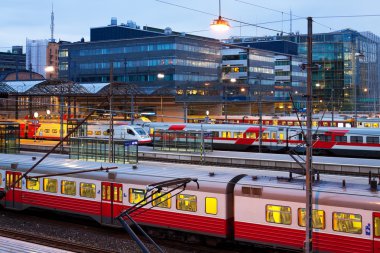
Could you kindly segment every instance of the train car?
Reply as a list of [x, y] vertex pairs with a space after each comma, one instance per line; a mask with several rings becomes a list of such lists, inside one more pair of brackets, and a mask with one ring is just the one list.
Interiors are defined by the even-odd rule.
[[[355, 157], [376, 158], [380, 157], [380, 129], [343, 128], [323, 127], [313, 129], [314, 135], [313, 152], [318, 155], [330, 155]], [[260, 144], [259, 135], [260, 127], [255, 125], [214, 124], [188, 124], [166, 123], [149, 123], [144, 125], [147, 130], [152, 136], [155, 130], [190, 131], [202, 131], [212, 132], [213, 136], [213, 149], [247, 151], [257, 151]], [[273, 126], [262, 126], [262, 133], [261, 150], [269, 152], [285, 152], [292, 150], [303, 153], [305, 149], [303, 145], [304, 143], [301, 127]], [[155, 140], [161, 136], [155, 135]]]
[[[23, 210], [30, 207], [76, 214], [92, 218], [104, 225], [120, 225], [115, 218], [125, 209], [144, 199], [145, 193], [148, 185], [177, 178], [195, 178], [199, 184], [199, 188], [193, 183], [189, 183], [184, 191], [176, 192], [164, 197], [161, 193], [170, 191], [173, 187], [166, 187], [160, 192], [154, 192], [159, 199], [133, 215], [136, 221], [147, 226], [189, 233], [190, 235], [205, 236], [239, 242], [252, 243], [279, 248], [302, 250], [305, 237], [305, 179], [301, 176], [293, 177], [291, 173], [264, 170], [228, 169], [221, 167], [214, 167], [172, 164], [157, 164], [153, 162], [147, 162], [134, 168], [130, 165], [120, 164], [116, 170], [91, 172], [61, 176], [47, 176], [37, 179], [25, 179], [7, 192], [5, 198], [0, 203], [5, 208]], [[313, 251], [344, 253], [348, 252], [369, 253], [380, 253], [380, 194], [377, 190], [378, 180], [371, 179], [370, 186], [367, 178], [331, 175], [319, 175], [313, 182]], [[116, 165], [55, 158], [48, 158], [29, 175], [36, 176], [59, 173], [67, 173]], [[11, 184], [36, 162], [30, 155], [18, 155], [0, 154], [0, 189]]]
[[[36, 120], [32, 121], [25, 121], [20, 124], [20, 138], [37, 139], [56, 140], [60, 140], [61, 134], [61, 125], [59, 122], [39, 121]], [[138, 140], [138, 144], [147, 144], [151, 142], [151, 138], [140, 125], [131, 125], [127, 122], [118, 121], [114, 123], [114, 138], [129, 140]], [[86, 125], [87, 131], [87, 136], [97, 138], [108, 138], [109, 134], [107, 130], [109, 129], [109, 122], [94, 122]], [[63, 130], [63, 137], [67, 136], [68, 130], [68, 125], [65, 121], [63, 124], [62, 122]]]
[[[368, 184], [368, 179], [327, 175], [321, 175], [320, 180], [315, 181], [313, 187], [313, 198], [312, 225], [314, 229], [313, 234], [313, 252], [331, 252], [340, 253], [355, 252], [359, 253], [380, 252], [380, 203], [379, 194], [376, 188], [371, 190]], [[234, 193], [235, 199], [235, 221], [234, 226], [235, 240], [240, 241], [257, 243], [279, 247], [299, 250], [303, 248], [305, 237], [306, 216], [305, 203], [305, 180], [278, 177], [281, 173], [273, 172], [263, 176], [245, 177], [239, 181]], [[347, 184], [343, 185], [343, 178]]]
[[[0, 202], [6, 208], [21, 210], [31, 207], [52, 210], [57, 210], [89, 217], [104, 225], [120, 225], [115, 218], [123, 211], [143, 199], [148, 185], [171, 179], [187, 177], [192, 178], [197, 178], [200, 188], [194, 183], [189, 183], [184, 191], [178, 190], [176, 196], [167, 195], [148, 205], [145, 209], [141, 210], [145, 214], [136, 216], [135, 220], [142, 224], [154, 227], [184, 231], [221, 238], [232, 238], [232, 231], [228, 228], [232, 227], [233, 215], [233, 206], [227, 203], [233, 202], [233, 186], [243, 175], [227, 172], [215, 174], [210, 174], [208, 168], [201, 170], [195, 166], [185, 169], [178, 169], [178, 164], [165, 164], [147, 163], [132, 169], [132, 165], [118, 164], [118, 169], [107, 171], [102, 171], [51, 177], [46, 177], [35, 180], [24, 179], [13, 189], [7, 192], [5, 199]], [[48, 158], [29, 175], [34, 176], [58, 173], [66, 173], [89, 169], [111, 167], [116, 165], [112, 164], [53, 158]], [[35, 163], [31, 156], [15, 155], [0, 155], [0, 172], [2, 188], [6, 185], [10, 185]], [[160, 192], [156, 192], [154, 197], [158, 197], [171, 188], [165, 188]]]
[[[347, 128], [354, 127], [354, 121], [352, 117], [346, 116], [335, 116], [334, 118], [329, 115], [314, 115], [312, 121], [312, 125], [315, 127], [321, 126], [324, 127], [345, 127]], [[268, 126], [272, 125], [275, 126], [295, 126], [306, 125], [306, 117], [302, 115], [296, 116], [267, 116], [263, 115], [262, 118], [262, 124]], [[211, 123], [218, 124], [252, 124], [259, 125], [259, 116], [236, 115], [220, 116], [217, 115], [213, 116], [208, 116]], [[188, 123], [200, 123], [204, 122], [204, 117], [196, 116], [188, 116]]]
[[[144, 144], [148, 144], [151, 142], [151, 138], [147, 132], [139, 125], [131, 125], [127, 123], [122, 122], [118, 122], [113, 125], [114, 134], [114, 138], [120, 139], [131, 140], [137, 140], [140, 145]], [[104, 138], [109, 138], [109, 124], [101, 123], [93, 123], [87, 125], [87, 137]]]

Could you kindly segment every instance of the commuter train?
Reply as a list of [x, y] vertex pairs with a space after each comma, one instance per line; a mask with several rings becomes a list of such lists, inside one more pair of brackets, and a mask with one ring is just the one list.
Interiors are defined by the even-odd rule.
[[[202, 131], [209, 132], [211, 135], [206, 135], [206, 139], [212, 139], [213, 149], [247, 151], [257, 151], [260, 144], [259, 137], [260, 126], [254, 125], [218, 124], [189, 124], [167, 123], [145, 123], [143, 126], [152, 137], [154, 142], [163, 139], [171, 138], [175, 135], [169, 135], [164, 131]], [[346, 128], [320, 127], [313, 129], [313, 152], [317, 155], [328, 155], [373, 158], [380, 158], [380, 129], [368, 128]], [[304, 141], [301, 128], [299, 127], [275, 126], [262, 126], [262, 133], [261, 150], [267, 152], [277, 152], [282, 153], [291, 150], [298, 152], [304, 152], [305, 148], [303, 145]], [[180, 134], [174, 141], [183, 141]]]
[[[344, 115], [340, 115], [333, 117], [329, 114], [330, 115], [314, 115], [312, 122], [313, 127], [344, 127], [348, 128], [352, 127], [363, 128], [380, 128], [380, 118], [372, 117], [366, 117], [362, 116], [357, 118], [356, 123], [354, 117]], [[294, 114], [294, 116], [262, 116], [262, 121], [263, 125], [286, 126], [295, 126], [306, 125], [306, 117], [301, 115], [297, 118]], [[226, 116], [209, 116], [209, 121], [214, 124], [259, 124], [259, 116], [233, 115]], [[205, 118], [204, 116], [188, 116], [188, 123], [200, 123], [204, 122]]]
[[[120, 225], [115, 218], [124, 210], [141, 201], [147, 201], [145, 194], [152, 184], [178, 178], [190, 178], [197, 179], [199, 187], [194, 183], [188, 183], [186, 188], [164, 195], [176, 186], [168, 186], [152, 195], [157, 199], [131, 215], [137, 222], [150, 228], [170, 230], [170, 234], [178, 232], [187, 233], [194, 237], [250, 243], [279, 248], [298, 250], [303, 248], [305, 237], [305, 182], [303, 176], [295, 177], [286, 172], [241, 169], [147, 162], [135, 165], [118, 164], [115, 170], [70, 174], [68, 173], [116, 165], [111, 164], [54, 158], [48, 158], [28, 175], [41, 178], [22, 179], [15, 187], [10, 189], [0, 203], [5, 208], [20, 210], [35, 208], [64, 212], [89, 217], [104, 225]], [[364, 178], [330, 175], [318, 175], [313, 182], [313, 210], [312, 214], [313, 234], [313, 251], [344, 253], [350, 252], [365, 253], [380, 253], [380, 195], [377, 189], [377, 180]], [[10, 185], [35, 163], [33, 156], [0, 154], [0, 190]], [[53, 175], [65, 172], [64, 176]]]
[[[59, 140], [61, 135], [60, 131], [61, 127], [61, 124], [56, 122], [46, 122], [28, 121], [24, 121], [20, 123], [20, 137], [23, 138], [36, 139]], [[115, 122], [113, 127], [114, 131], [114, 138], [120, 139], [131, 140], [138, 140], [138, 144], [147, 144], [151, 142], [151, 139], [148, 133], [141, 127], [137, 125], [131, 125], [127, 122]], [[85, 125], [82, 135], [85, 136], [97, 138], [108, 138], [109, 134], [109, 131], [106, 131], [110, 128], [108, 122], [93, 122]], [[76, 126], [75, 124], [71, 125], [65, 122], [62, 124], [63, 128], [63, 137], [65, 137], [70, 130], [68, 127], [74, 128]]]

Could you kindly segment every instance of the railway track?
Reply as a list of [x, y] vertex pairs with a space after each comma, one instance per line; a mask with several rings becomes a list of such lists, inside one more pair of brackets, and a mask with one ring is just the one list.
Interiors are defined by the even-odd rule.
[[31, 233], [13, 230], [12, 229], [0, 228], [0, 236], [18, 240], [32, 243], [51, 247], [64, 250], [82, 253], [117, 253], [118, 251], [103, 249], [105, 248], [100, 248], [70, 241], [61, 239], [44, 236], [32, 234]]

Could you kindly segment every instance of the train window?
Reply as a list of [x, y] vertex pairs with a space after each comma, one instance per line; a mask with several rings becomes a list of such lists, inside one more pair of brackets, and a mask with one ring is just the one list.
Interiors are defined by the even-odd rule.
[[379, 123], [373, 123], [373, 128], [379, 128]]
[[211, 214], [216, 215], [218, 210], [218, 208], [217, 199], [213, 197], [206, 197], [205, 200], [205, 211], [207, 214]]
[[103, 135], [106, 136], [110, 135], [109, 134], [107, 131], [103, 131]]
[[62, 194], [75, 196], [76, 194], [76, 183], [77, 182], [73, 181], [62, 180], [61, 183], [61, 192]]
[[93, 135], [93, 131], [87, 131], [87, 135], [90, 136], [88, 135]]
[[113, 195], [114, 193], [113, 200], [114, 202], [118, 202], [121, 203], [123, 199], [123, 194], [122, 187], [120, 186], [113, 186]]
[[336, 122], [332, 122], [331, 124], [334, 128], [335, 126], [336, 128], [337, 124]]
[[272, 132], [271, 135], [271, 139], [277, 139], [277, 133], [276, 132]]
[[52, 129], [52, 133], [58, 133], [58, 130], [56, 129]]
[[294, 121], [294, 126], [300, 126], [300, 124], [297, 120], [295, 123]]
[[147, 202], [142, 200], [146, 197], [145, 196], [146, 191], [142, 189], [129, 188], [129, 201], [131, 204], [135, 204], [140, 202], [141, 201], [142, 201], [141, 203], [139, 204], [144, 204]]
[[371, 127], [371, 124], [366, 122], [364, 123], [364, 127], [368, 127], [367, 128]]
[[234, 138], [243, 138], [243, 133], [241, 132], [234, 132], [233, 134]]
[[317, 121], [313, 121], [312, 124], [313, 127], [317, 127], [318, 126], [318, 122]]
[[127, 129], [127, 133], [130, 135], [135, 135], [135, 134], [131, 129]]
[[279, 139], [282, 140], [284, 140], [284, 133], [280, 133], [279, 135]]
[[281, 123], [282, 125], [286, 125], [286, 121], [282, 121]]
[[80, 196], [82, 197], [91, 198], [95, 198], [96, 196], [96, 185], [91, 183], [82, 183], [81, 181], [80, 186]]
[[56, 179], [46, 178], [44, 178], [43, 181], [43, 190], [46, 192], [57, 193], [58, 189], [58, 184]]
[[[11, 186], [21, 175], [14, 175], [14, 173], [6, 173], [6, 184], [7, 186]], [[19, 188], [20, 190], [21, 186], [21, 181], [19, 181], [15, 186], [15, 188]]]
[[101, 131], [95, 131], [95, 135], [101, 135]]
[[195, 195], [193, 195], [179, 194], [178, 196], [177, 194], [176, 205], [177, 209], [180, 210], [195, 212], [197, 211], [197, 200]]
[[367, 136], [366, 140], [367, 142], [368, 143], [375, 144], [379, 144], [379, 137], [373, 136]]
[[266, 206], [266, 220], [267, 222], [281, 224], [290, 225], [292, 220], [291, 219], [292, 214], [291, 213], [291, 208], [287, 206], [267, 205]]
[[265, 132], [263, 133], [262, 134], [262, 139], [269, 139], [269, 133]]
[[[312, 212], [312, 227], [318, 229], [325, 229], [325, 213], [323, 210], [319, 210], [313, 209]], [[298, 225], [302, 227], [306, 227], [306, 209], [304, 208], [299, 208], [298, 211]]]
[[319, 141], [324, 142], [331, 142], [331, 138], [332, 139], [330, 135], [318, 135]]
[[363, 136], [351, 136], [350, 138], [350, 142], [353, 143], [363, 143]]
[[27, 179], [26, 182], [26, 187], [28, 190], [32, 190], [39, 191], [40, 189], [40, 184], [39, 179]]
[[46, 129], [45, 128], [44, 133], [50, 133], [50, 129]]
[[374, 217], [374, 232], [375, 236], [380, 236], [380, 217]]
[[357, 234], [361, 234], [362, 232], [362, 216], [358, 214], [345, 213], [337, 212], [333, 212], [333, 230], [335, 231], [348, 233]]
[[110, 201], [111, 199], [111, 186], [109, 185], [104, 185], [103, 183], [102, 188], [102, 200], [105, 200]]
[[252, 133], [248, 132], [246, 134], [246, 138], [255, 139], [256, 139], [256, 133]]
[[155, 192], [152, 197], [152, 205], [155, 206], [163, 208], [171, 208], [171, 194], [169, 193], [165, 194], [165, 192]]
[[2, 179], [3, 181], [2, 177], [2, 174], [0, 172], [0, 187], [2, 184]]
[[219, 132], [215, 131], [212, 131], [213, 137], [216, 138], [214, 137], [219, 137]]
[[289, 126], [293, 126], [293, 122], [290, 121], [286, 124]]
[[222, 138], [230, 138], [231, 136], [231, 132], [226, 131], [222, 131]]
[[323, 126], [325, 127], [329, 126], [329, 122], [323, 122]]
[[338, 142], [347, 142], [347, 136], [335, 136], [335, 141]]

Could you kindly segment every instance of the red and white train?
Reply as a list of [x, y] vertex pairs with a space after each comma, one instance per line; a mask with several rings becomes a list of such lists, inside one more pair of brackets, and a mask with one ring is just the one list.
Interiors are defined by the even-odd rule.
[[[91, 172], [61, 176], [46, 176], [46, 174], [66, 173], [116, 165], [54, 158], [48, 158], [28, 175], [32, 176], [45, 176], [37, 179], [24, 179], [7, 193], [0, 203], [5, 208], [23, 210], [30, 207], [65, 212], [90, 217], [104, 225], [120, 225], [115, 218], [125, 209], [144, 199], [145, 193], [148, 185], [177, 178], [197, 178], [200, 188], [190, 182], [183, 192], [173, 192], [171, 196], [156, 192], [155, 197], [163, 196], [155, 203], [148, 204], [145, 209], [131, 215], [138, 223], [153, 227], [190, 233], [194, 235], [233, 240], [289, 249], [303, 249], [305, 237], [305, 180], [301, 177], [283, 180], [287, 173], [261, 170], [228, 169], [220, 167], [213, 167], [145, 162], [134, 168], [130, 165], [119, 164], [117, 170]], [[344, 253], [350, 252], [365, 253], [380, 253], [380, 195], [378, 191], [370, 188], [366, 178], [321, 175], [313, 184], [313, 251]], [[35, 161], [32, 156], [0, 154], [0, 175], [1, 189], [11, 184], [33, 165]], [[166, 187], [163, 192], [171, 191], [172, 187]], [[345, 185], [341, 184], [344, 178]]]
[[[343, 127], [349, 128], [353, 127], [362, 128], [380, 128], [380, 118], [362, 116], [357, 118], [356, 122], [353, 116], [338, 115], [334, 117], [327, 115], [314, 115], [312, 122], [313, 127]], [[262, 116], [262, 125], [285, 126], [299, 126], [301, 125], [306, 126], [306, 117], [300, 115], [298, 119], [296, 115], [292, 116]], [[216, 116], [209, 116], [209, 122], [216, 124], [252, 124], [259, 125], [259, 116], [233, 115], [228, 115], [226, 120], [225, 116]], [[200, 123], [204, 122], [205, 118], [204, 116], [188, 116], [188, 123]]]
[[[376, 158], [380, 157], [380, 129], [368, 128], [345, 128], [321, 127], [319, 128], [314, 128], [314, 138], [313, 149], [315, 154], [357, 157]], [[167, 138], [165, 134], [163, 135], [157, 130], [172, 131], [203, 131], [212, 133], [213, 145], [213, 149], [248, 151], [256, 151], [260, 145], [259, 136], [260, 127], [256, 125], [218, 124], [189, 124], [167, 123], [155, 123], [151, 122], [143, 125], [146, 130], [153, 137], [153, 142], [162, 138]], [[269, 152], [286, 152], [292, 149], [298, 152], [304, 152], [304, 146], [301, 146], [304, 142], [300, 127], [275, 126], [262, 126], [262, 139], [261, 150]], [[181, 141], [180, 138], [176, 141]]]

